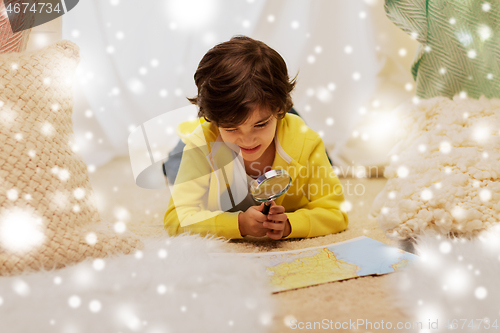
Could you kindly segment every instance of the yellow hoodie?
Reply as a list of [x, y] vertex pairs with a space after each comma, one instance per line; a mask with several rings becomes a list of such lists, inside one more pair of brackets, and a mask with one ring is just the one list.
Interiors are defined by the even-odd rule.
[[[232, 239], [243, 238], [240, 233], [238, 223], [238, 211], [229, 212], [248, 195], [247, 177], [241, 153], [234, 145], [223, 143], [216, 125], [200, 118], [193, 121], [185, 122], [178, 126], [177, 133], [186, 144], [179, 170], [164, 219], [164, 227], [171, 236], [189, 231], [204, 235], [208, 233]], [[291, 233], [286, 238], [303, 238], [320, 236], [339, 232], [345, 230], [348, 224], [348, 215], [339, 208], [344, 199], [342, 186], [327, 158], [323, 142], [319, 135], [307, 126], [300, 117], [287, 113], [285, 117], [278, 121], [275, 139], [276, 153], [272, 169], [285, 169], [292, 178], [292, 184], [286, 193], [275, 200], [275, 204], [283, 206], [291, 225]]]

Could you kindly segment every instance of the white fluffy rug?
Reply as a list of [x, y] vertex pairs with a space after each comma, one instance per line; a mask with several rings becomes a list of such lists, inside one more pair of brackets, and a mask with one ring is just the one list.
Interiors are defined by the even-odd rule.
[[156, 333], [179, 332], [267, 332], [273, 317], [274, 307], [267, 276], [262, 275], [252, 262], [243, 258], [210, 258], [207, 252], [220, 252], [222, 241], [194, 236], [181, 236], [176, 238], [144, 239], [145, 250], [132, 255], [86, 261], [63, 269], [13, 277], [0, 277], [0, 331], [12, 333], [23, 332], [50, 332], [73, 333], [96, 332], [137, 332]]
[[458, 235], [473, 236], [493, 225], [497, 224], [500, 214], [500, 100], [482, 97], [478, 100], [462, 98], [457, 95], [451, 100], [443, 96], [421, 101], [416, 104], [409, 102], [402, 105], [393, 113], [400, 123], [397, 135], [400, 141], [391, 152], [391, 163], [385, 170], [384, 176], [389, 179], [386, 185], [373, 202], [371, 217], [375, 217], [387, 236], [394, 239], [405, 239], [419, 234], [424, 230], [433, 230], [443, 234], [453, 233]]
[[[498, 281], [500, 274], [500, 227], [497, 225], [489, 230], [481, 232], [478, 237], [471, 240], [463, 238], [447, 238], [427, 231], [417, 237], [416, 249], [421, 259], [403, 271], [390, 275], [388, 286], [392, 291], [396, 285], [398, 290], [395, 294], [398, 303], [405, 312], [414, 317], [414, 321], [422, 323], [421, 330], [414, 331], [423, 333], [447, 331], [446, 325], [452, 325], [460, 332], [497, 332], [500, 328], [500, 286]], [[429, 323], [435, 323], [430, 328]]]

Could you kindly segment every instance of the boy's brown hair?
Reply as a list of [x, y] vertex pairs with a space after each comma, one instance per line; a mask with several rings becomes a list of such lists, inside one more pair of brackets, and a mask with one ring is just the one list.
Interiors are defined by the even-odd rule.
[[296, 75], [293, 79], [289, 78], [285, 61], [277, 52], [262, 42], [245, 36], [235, 36], [228, 41], [215, 46], [206, 53], [200, 62], [194, 77], [198, 92], [197, 97], [187, 99], [199, 107], [198, 117], [202, 117], [220, 127], [233, 128], [245, 122], [250, 112], [257, 107], [269, 110], [279, 119], [283, 118], [293, 105], [290, 94], [296, 84]]

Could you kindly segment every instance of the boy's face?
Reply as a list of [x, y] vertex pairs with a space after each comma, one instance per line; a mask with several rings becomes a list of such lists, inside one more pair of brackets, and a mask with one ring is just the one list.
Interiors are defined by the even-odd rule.
[[245, 161], [257, 161], [264, 153], [271, 144], [275, 135], [277, 122], [277, 118], [268, 110], [257, 107], [250, 113], [246, 121], [242, 124], [235, 128], [227, 128], [219, 127], [221, 137], [224, 142], [236, 144], [241, 148], [242, 156]]

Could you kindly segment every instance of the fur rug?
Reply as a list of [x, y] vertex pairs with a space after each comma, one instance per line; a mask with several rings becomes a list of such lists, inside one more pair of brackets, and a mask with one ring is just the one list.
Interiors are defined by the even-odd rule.
[[378, 222], [389, 238], [402, 239], [413, 237], [425, 230], [433, 230], [442, 234], [453, 233], [466, 236], [473, 236], [493, 225], [497, 224], [500, 217], [500, 112], [500, 99], [488, 99], [483, 96], [478, 100], [463, 98], [457, 95], [451, 100], [442, 96], [420, 101], [416, 104], [409, 102], [402, 105], [393, 113], [400, 120], [400, 126], [397, 135], [401, 139], [391, 152], [391, 163], [385, 170], [384, 175], [388, 180], [385, 187], [376, 197], [372, 206], [371, 217], [376, 217]]
[[265, 332], [270, 329], [274, 310], [274, 304], [266, 277], [257, 269], [251, 261], [243, 258], [210, 258], [207, 252], [222, 252], [222, 246], [225, 242], [217, 239], [187, 235], [174, 238], [144, 239], [145, 249], [132, 255], [124, 255], [103, 259], [91, 259], [63, 269], [11, 277], [0, 277], [0, 330], [8, 333], [44, 332], [82, 333], [87, 332], [137, 332], [156, 333], [179, 332]]
[[400, 308], [414, 318], [413, 322], [422, 322], [421, 332], [439, 332], [448, 331], [446, 325], [453, 326], [461, 332], [482, 332], [497, 331], [500, 326], [500, 287], [498, 283], [500, 272], [500, 228], [498, 225], [480, 233], [476, 238], [470, 239], [454, 237], [444, 237], [432, 231], [426, 231], [416, 237], [416, 250], [421, 259], [403, 271], [388, 276], [388, 289], [396, 286], [395, 299]]

